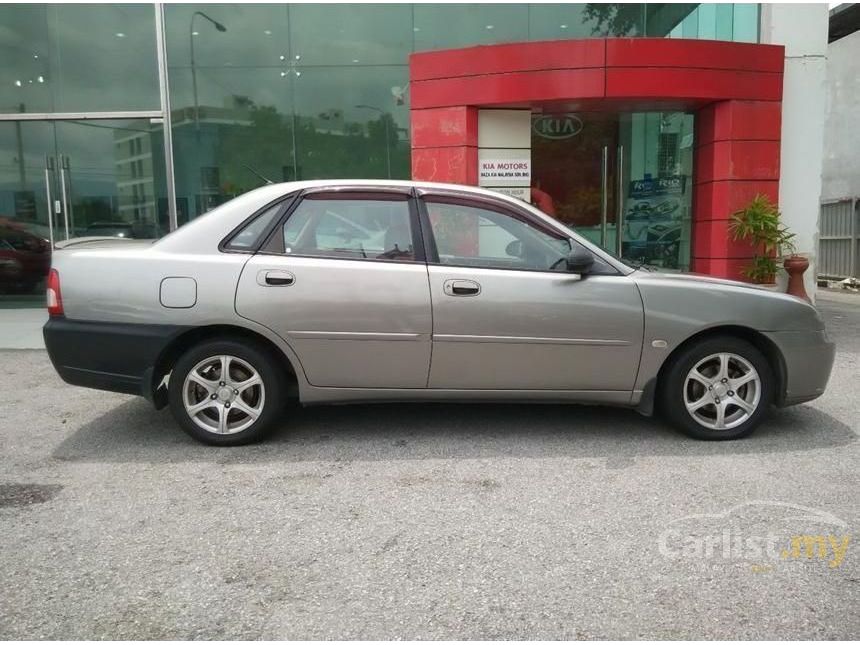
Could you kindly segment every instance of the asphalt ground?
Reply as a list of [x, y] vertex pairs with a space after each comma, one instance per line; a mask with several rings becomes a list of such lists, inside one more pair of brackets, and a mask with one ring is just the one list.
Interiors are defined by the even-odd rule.
[[658, 419], [646, 419], [629, 410], [556, 405], [366, 405], [295, 410], [266, 444], [220, 450], [198, 445], [180, 431], [167, 411], [156, 412], [143, 399], [70, 387], [59, 381], [44, 351], [0, 351], [0, 637], [20, 639], [298, 639], [515, 638], [856, 639], [860, 634], [860, 483], [858, 437], [860, 427], [860, 297], [831, 295], [819, 302], [839, 349], [828, 393], [812, 403], [777, 411], [750, 439], [708, 444], [679, 436]]

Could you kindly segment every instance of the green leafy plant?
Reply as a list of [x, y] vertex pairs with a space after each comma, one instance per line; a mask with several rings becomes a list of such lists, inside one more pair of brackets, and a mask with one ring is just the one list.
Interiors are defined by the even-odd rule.
[[793, 242], [794, 236], [782, 222], [777, 206], [765, 195], [757, 194], [746, 207], [732, 214], [728, 229], [734, 241], [745, 240], [755, 247], [756, 252], [750, 264], [743, 269], [743, 274], [755, 283], [773, 283], [778, 269], [777, 259], [785, 254], [793, 254], [795, 249]]

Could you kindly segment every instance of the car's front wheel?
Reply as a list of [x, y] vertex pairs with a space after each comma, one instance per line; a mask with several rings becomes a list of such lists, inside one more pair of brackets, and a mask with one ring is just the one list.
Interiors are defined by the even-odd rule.
[[674, 425], [687, 434], [699, 439], [712, 440], [736, 439], [749, 435], [767, 415], [774, 396], [775, 387], [773, 372], [765, 356], [755, 346], [744, 340], [729, 336], [705, 338], [684, 349], [669, 367], [661, 384], [661, 406], [664, 413]]
[[172, 413], [184, 431], [199, 441], [212, 445], [229, 446], [246, 444], [260, 439], [273, 426], [283, 406], [283, 379], [277, 365], [263, 348], [254, 343], [229, 339], [215, 339], [196, 345], [183, 354], [176, 363], [169, 379], [169, 404]]

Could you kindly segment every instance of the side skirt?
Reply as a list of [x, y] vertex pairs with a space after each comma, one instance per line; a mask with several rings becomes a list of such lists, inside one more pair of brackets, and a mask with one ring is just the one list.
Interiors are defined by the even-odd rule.
[[565, 390], [481, 390], [405, 388], [401, 389], [306, 387], [301, 390], [301, 403], [305, 405], [338, 404], [370, 402], [409, 402], [432, 401], [465, 402], [491, 401], [517, 403], [580, 403], [631, 407], [638, 403], [640, 392], [584, 390], [571, 391]]

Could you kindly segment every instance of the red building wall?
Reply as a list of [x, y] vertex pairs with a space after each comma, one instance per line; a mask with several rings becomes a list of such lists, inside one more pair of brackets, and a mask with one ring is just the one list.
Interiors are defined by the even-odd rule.
[[754, 253], [748, 245], [730, 241], [726, 228], [731, 214], [760, 192], [778, 200], [781, 111], [784, 50], [782, 46], [698, 40], [636, 38], [632, 39], [595, 39], [516, 43], [417, 53], [410, 56], [410, 81], [413, 179], [477, 185], [477, 109], [485, 107], [551, 108], [574, 105], [578, 110], [692, 110], [696, 112], [692, 246], [692, 270], [722, 277], [741, 278], [740, 269]]

